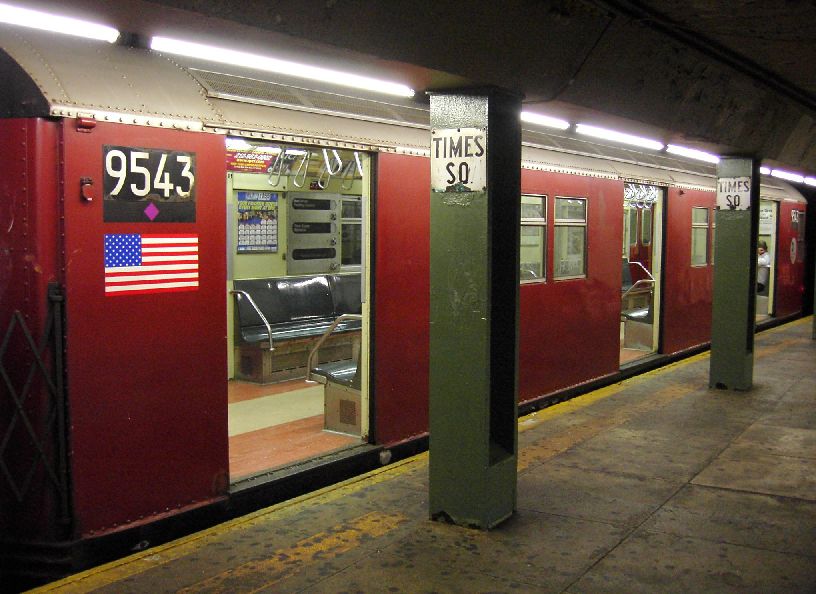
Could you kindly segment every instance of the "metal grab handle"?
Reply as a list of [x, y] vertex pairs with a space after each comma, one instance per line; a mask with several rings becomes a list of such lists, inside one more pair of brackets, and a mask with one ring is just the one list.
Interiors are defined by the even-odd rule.
[[[311, 150], [306, 150], [300, 161], [292, 182], [295, 187], [302, 188], [305, 182], [306, 176], [308, 171], [308, 167], [311, 155]], [[300, 183], [297, 182], [300, 177]]]
[[306, 375], [305, 380], [314, 383], [319, 380], [312, 380], [312, 370], [314, 358], [316, 357], [318, 350], [336, 328], [341, 321], [348, 320], [363, 320], [363, 316], [359, 314], [342, 314], [334, 320], [317, 342], [310, 352], [307, 361]]
[[[321, 168], [318, 174], [318, 177], [316, 181], [317, 186], [321, 189], [325, 189], [331, 177], [331, 175], [325, 164], [321, 166]], [[325, 179], [323, 178], [325, 174]]]
[[640, 286], [642, 286], [641, 283], [648, 285], [650, 292], [653, 290], [654, 283], [654, 279], [642, 279], [637, 281], [628, 289], [620, 296], [622, 300], [637, 288]]
[[341, 172], [343, 164], [336, 149], [332, 149], [334, 159], [337, 165], [336, 169], [333, 168], [328, 155], [328, 150], [324, 148], [323, 150], [323, 164], [318, 175], [317, 184], [320, 189], [325, 189], [331, 177]]
[[272, 334], [271, 327], [266, 318], [249, 294], [245, 291], [239, 290], [231, 290], [230, 293], [236, 296], [236, 301], [240, 302], [240, 298], [246, 298], [259, 316], [266, 327], [269, 340], [269, 352], [274, 351], [274, 347], [271, 334]]
[[354, 171], [356, 167], [357, 174], [361, 179], [363, 174], [359, 153], [358, 151], [354, 151], [354, 160], [347, 163], [343, 171], [342, 176], [341, 189], [347, 191], [352, 189], [354, 181], [356, 178]]
[[[282, 176], [286, 150], [281, 150], [276, 157], [272, 164], [267, 171], [269, 173], [268, 184], [273, 187], [277, 187], [279, 184]], [[277, 172], [277, 176], [273, 183], [273, 177]]]
[[355, 161], [348, 161], [344, 167], [341, 177], [341, 190], [348, 191], [352, 189], [355, 178], [354, 172], [355, 166]]
[[332, 153], [335, 161], [337, 165], [336, 169], [333, 169], [329, 160], [328, 155], [328, 150], [324, 148], [323, 151], [324, 163], [328, 171], [331, 176], [336, 175], [341, 171], [343, 164], [341, 159], [336, 149], [332, 149]]
[[358, 172], [359, 176], [361, 177], [363, 176], [363, 172], [362, 165], [358, 151], [354, 151], [354, 153], [353, 153]]

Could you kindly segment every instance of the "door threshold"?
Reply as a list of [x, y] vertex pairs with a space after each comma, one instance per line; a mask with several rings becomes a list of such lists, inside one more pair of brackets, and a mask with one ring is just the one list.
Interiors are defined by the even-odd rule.
[[657, 353], [647, 353], [643, 356], [621, 364], [619, 369], [622, 371], [633, 369], [638, 367], [652, 362], [664, 358], [664, 355]]

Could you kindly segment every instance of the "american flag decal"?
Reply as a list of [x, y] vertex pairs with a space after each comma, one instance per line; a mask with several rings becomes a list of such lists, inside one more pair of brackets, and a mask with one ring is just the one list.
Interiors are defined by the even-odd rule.
[[196, 291], [199, 285], [198, 242], [198, 234], [104, 234], [104, 284], [106, 296], [115, 296], [176, 291]]

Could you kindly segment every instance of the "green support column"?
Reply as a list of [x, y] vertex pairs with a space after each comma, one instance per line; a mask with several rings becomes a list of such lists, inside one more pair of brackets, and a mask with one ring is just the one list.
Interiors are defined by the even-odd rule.
[[759, 179], [758, 162], [748, 158], [723, 157], [718, 164], [715, 261], [709, 387], [746, 391], [752, 387], [755, 317], [757, 244], [759, 200]]
[[488, 529], [512, 515], [516, 507], [517, 443], [518, 278], [521, 140], [520, 133], [520, 97], [494, 90], [430, 95], [431, 137], [430, 394], [430, 469], [429, 502], [431, 518], [448, 520], [460, 525]]

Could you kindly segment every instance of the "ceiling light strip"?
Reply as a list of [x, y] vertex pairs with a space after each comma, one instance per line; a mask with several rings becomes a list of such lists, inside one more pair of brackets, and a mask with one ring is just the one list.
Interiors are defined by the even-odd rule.
[[666, 152], [672, 154], [692, 159], [717, 164], [720, 160], [719, 156], [702, 151], [677, 145], [669, 144], [666, 148]]
[[576, 125], [576, 133], [621, 143], [654, 150], [661, 150], [665, 147], [663, 143], [655, 140], [628, 134], [616, 131], [580, 123]]
[[270, 57], [164, 37], [157, 36], [152, 38], [151, 49], [158, 51], [247, 68], [300, 78], [320, 81], [326, 83], [396, 96], [411, 97], [415, 94], [414, 90], [405, 85], [392, 82]]
[[545, 127], [563, 130], [570, 128], [570, 123], [567, 121], [544, 115], [526, 111], [522, 111], [520, 116], [521, 121]]
[[81, 20], [18, 7], [6, 4], [0, 2], [0, 22], [47, 31], [114, 43], [118, 40], [120, 34], [117, 29], [96, 23]]
[[771, 169], [771, 176], [797, 183], [804, 183], [805, 179], [804, 176], [787, 171], [779, 169]]

